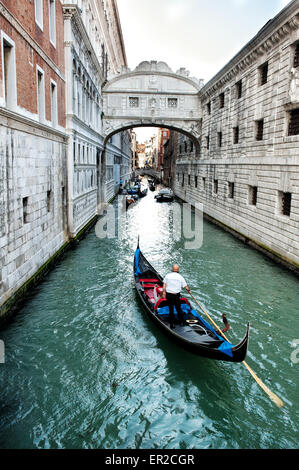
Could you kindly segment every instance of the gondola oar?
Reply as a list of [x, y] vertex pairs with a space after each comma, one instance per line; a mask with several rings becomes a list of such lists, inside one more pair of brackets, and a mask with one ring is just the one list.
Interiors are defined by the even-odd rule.
[[[241, 361], [257, 383], [269, 397], [276, 405], [276, 406], [281, 407], [284, 405], [283, 401], [266, 386], [245, 361]], [[203, 308], [190, 292], [191, 296], [200, 308], [209, 319], [211, 322], [224, 338], [224, 339], [230, 343], [230, 342], [226, 337], [224, 334], [210, 316]]]

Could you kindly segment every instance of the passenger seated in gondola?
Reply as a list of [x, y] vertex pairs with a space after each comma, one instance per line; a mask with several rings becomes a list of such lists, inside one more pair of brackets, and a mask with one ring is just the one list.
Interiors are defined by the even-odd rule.
[[159, 299], [160, 300], [163, 296], [163, 288], [158, 286], [159, 285], [155, 284], [154, 290], [154, 294], [155, 306]]

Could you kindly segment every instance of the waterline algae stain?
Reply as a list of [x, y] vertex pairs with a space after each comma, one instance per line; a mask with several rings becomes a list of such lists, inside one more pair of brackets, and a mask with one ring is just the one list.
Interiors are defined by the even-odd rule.
[[[199, 250], [185, 250], [183, 240], [173, 239], [170, 204], [155, 204], [154, 194], [150, 193], [129, 210], [119, 239], [99, 239], [93, 229], [75, 250], [68, 251], [63, 259], [37, 288], [11, 324], [1, 331], [1, 339], [5, 345], [5, 363], [0, 365], [1, 408], [0, 421], [0, 448], [173, 449], [274, 449], [297, 448], [298, 442], [298, 372], [296, 332], [298, 328], [298, 278], [207, 221], [203, 226], [203, 244]], [[223, 312], [231, 325], [226, 337], [233, 343], [244, 334], [247, 321], [251, 322], [251, 335], [246, 361], [267, 386], [283, 399], [284, 407], [278, 410], [241, 365], [214, 361], [195, 356], [177, 347], [150, 322], [137, 301], [132, 274], [132, 260], [137, 241], [137, 233], [142, 241], [142, 249], [157, 271], [165, 275], [175, 261], [180, 265], [180, 271], [187, 281], [193, 295], [220, 325]]]

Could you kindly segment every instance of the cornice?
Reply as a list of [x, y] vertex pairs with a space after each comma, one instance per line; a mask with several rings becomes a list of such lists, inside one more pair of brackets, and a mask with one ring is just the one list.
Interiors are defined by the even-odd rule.
[[61, 80], [65, 81], [65, 77], [58, 67], [39, 45], [29, 34], [18, 21], [3, 4], [4, 3], [0, 2], [0, 13], [23, 38], [41, 58], [46, 62], [48, 66], [54, 70], [57, 75], [61, 78]]
[[60, 141], [64, 142], [68, 139], [68, 135], [64, 132], [34, 120], [15, 112], [11, 111], [6, 108], [0, 107], [0, 117], [4, 117], [5, 121], [2, 118], [1, 123], [3, 125], [7, 125], [7, 127], [11, 128], [41, 137], [50, 139], [51, 140]]
[[244, 46], [236, 56], [227, 64], [201, 89], [200, 94], [203, 99], [207, 99], [224, 86], [231, 81], [234, 77], [243, 72], [265, 54], [269, 54], [280, 43], [294, 31], [298, 30], [299, 24], [299, 1], [295, 0], [278, 15], [264, 26], [251, 41]]

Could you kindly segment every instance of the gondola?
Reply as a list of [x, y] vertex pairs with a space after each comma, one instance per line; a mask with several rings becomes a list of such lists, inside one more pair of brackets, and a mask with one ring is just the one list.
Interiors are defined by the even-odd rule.
[[247, 352], [249, 337], [249, 324], [248, 322], [246, 334], [240, 343], [235, 346], [225, 340], [219, 332], [218, 332], [193, 309], [189, 302], [185, 297], [181, 297], [181, 304], [182, 310], [185, 316], [185, 323], [183, 326], [176, 324], [174, 329], [170, 329], [169, 316], [169, 310], [166, 299], [160, 298], [155, 304], [154, 293], [154, 287], [157, 286], [161, 288], [163, 284], [162, 276], [152, 267], [140, 250], [138, 241], [138, 245], [134, 255], [134, 275], [136, 288], [140, 301], [151, 320], [168, 336], [185, 349], [202, 357], [229, 362], [241, 362], [245, 359]]

